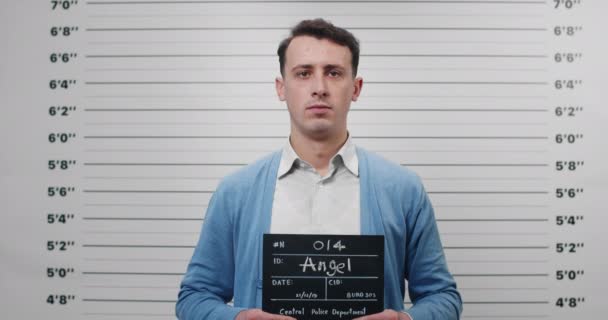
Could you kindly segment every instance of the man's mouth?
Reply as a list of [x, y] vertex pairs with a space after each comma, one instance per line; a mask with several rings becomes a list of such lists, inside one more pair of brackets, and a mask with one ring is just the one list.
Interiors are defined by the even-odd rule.
[[332, 109], [332, 108], [327, 105], [323, 104], [314, 104], [307, 107], [306, 110], [314, 115], [319, 116], [323, 116], [329, 113]]
[[305, 109], [312, 109], [317, 110], [326, 109], [330, 109], [332, 108], [328, 106], [323, 104], [316, 104], [309, 106]]

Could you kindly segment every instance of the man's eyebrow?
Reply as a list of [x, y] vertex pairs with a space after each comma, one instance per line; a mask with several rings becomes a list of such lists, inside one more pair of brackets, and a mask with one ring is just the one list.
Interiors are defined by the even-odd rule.
[[344, 70], [345, 69], [344, 67], [340, 65], [329, 64], [325, 66], [324, 67], [325, 70], [332, 69], [340, 69]]
[[[335, 64], [328, 64], [323, 67], [324, 70], [335, 69], [339, 69], [343, 70], [346, 68], [342, 66]], [[313, 67], [313, 65], [309, 64], [302, 64], [294, 66], [291, 70], [293, 70], [291, 71], [302, 68], [303, 69], [312, 69]]]
[[309, 64], [300, 64], [295, 66], [291, 69], [292, 71], [300, 68], [307, 69], [312, 69], [313, 67], [313, 65]]

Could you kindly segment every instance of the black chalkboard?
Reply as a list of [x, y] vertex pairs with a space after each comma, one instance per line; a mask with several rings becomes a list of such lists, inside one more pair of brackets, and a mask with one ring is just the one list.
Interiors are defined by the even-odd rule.
[[347, 320], [383, 311], [384, 305], [384, 236], [325, 235], [265, 234], [263, 246], [263, 310], [270, 313], [288, 315], [300, 320]]

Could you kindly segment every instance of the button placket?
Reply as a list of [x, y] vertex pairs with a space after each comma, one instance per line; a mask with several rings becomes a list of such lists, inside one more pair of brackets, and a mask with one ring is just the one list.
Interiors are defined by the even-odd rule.
[[313, 222], [320, 231], [324, 223], [324, 219], [327, 213], [328, 206], [327, 199], [327, 187], [326, 183], [327, 181], [327, 177], [323, 178], [320, 178], [316, 183], [315, 203], [314, 210]]

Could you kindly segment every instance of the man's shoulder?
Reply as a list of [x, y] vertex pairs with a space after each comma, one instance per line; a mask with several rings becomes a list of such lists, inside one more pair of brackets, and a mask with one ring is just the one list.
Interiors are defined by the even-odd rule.
[[361, 155], [364, 163], [360, 162], [364, 168], [370, 188], [376, 190], [376, 195], [390, 198], [396, 201], [407, 201], [409, 205], [415, 207], [426, 193], [421, 179], [417, 173], [410, 169], [398, 163], [391, 161], [376, 153], [362, 149], [358, 154]]
[[276, 151], [266, 155], [223, 177], [218, 186], [217, 191], [226, 191], [239, 192], [251, 188], [254, 184], [265, 182], [268, 174], [272, 173], [270, 170], [278, 164], [278, 157], [280, 157], [280, 151]]
[[388, 199], [390, 203], [407, 203], [407, 207], [414, 208], [418, 206], [426, 193], [422, 180], [414, 171], [398, 163], [391, 161], [376, 153], [364, 150], [360, 152], [365, 163], [368, 179], [371, 188], [375, 190], [375, 196], [384, 199]]
[[412, 184], [421, 185], [421, 180], [418, 174], [404, 165], [395, 162], [387, 159], [381, 155], [363, 148], [357, 147], [358, 155], [366, 162], [364, 168], [368, 171], [370, 178], [380, 179], [382, 181], [388, 182]]

